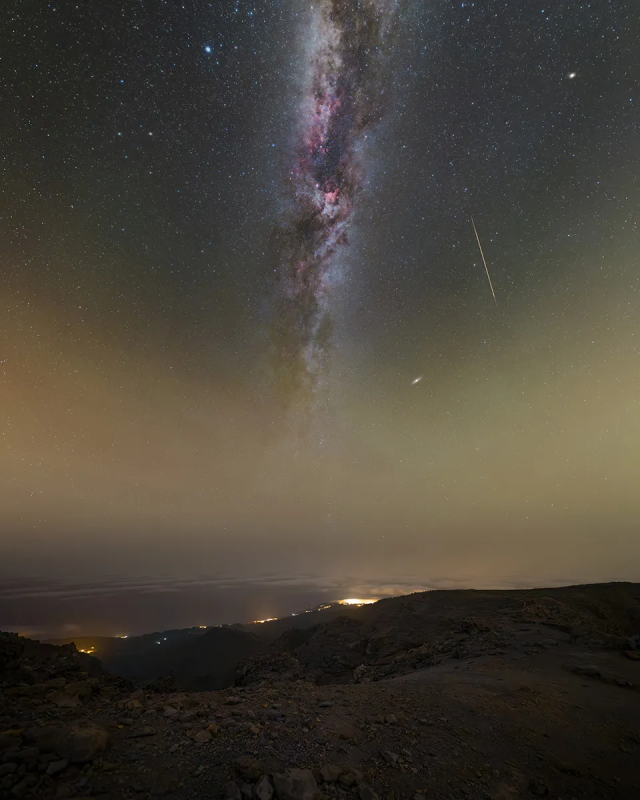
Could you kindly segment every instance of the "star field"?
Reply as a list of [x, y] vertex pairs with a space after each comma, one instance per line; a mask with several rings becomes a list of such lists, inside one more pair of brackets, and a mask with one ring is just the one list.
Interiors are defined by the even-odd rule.
[[[632, 0], [459, 2], [399, 0], [289, 0], [24, 4], [7, 0], [0, 11], [2, 115], [0, 119], [0, 405], [3, 419], [0, 458], [0, 560], [13, 572], [109, 570], [199, 571], [207, 564], [314, 571], [450, 577], [463, 581], [627, 578], [638, 548], [640, 457], [640, 186], [639, 7]], [[302, 438], [295, 422], [301, 390], [311, 419]], [[475, 222], [496, 294], [494, 303], [470, 218]]]

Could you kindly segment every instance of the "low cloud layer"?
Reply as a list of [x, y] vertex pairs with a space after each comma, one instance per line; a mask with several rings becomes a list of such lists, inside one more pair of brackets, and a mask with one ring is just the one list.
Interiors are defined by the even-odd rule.
[[[429, 590], [479, 588], [493, 589], [530, 588], [541, 584], [533, 579], [509, 578], [490, 580], [464, 580], [449, 578], [420, 580], [414, 575], [398, 576], [392, 583], [382, 579], [363, 580], [357, 577], [336, 578], [328, 575], [288, 575], [283, 572], [249, 576], [222, 574], [193, 578], [140, 576], [123, 579], [42, 582], [16, 581], [5, 583], [0, 590], [0, 630], [13, 630], [33, 638], [136, 634], [177, 627], [250, 621], [251, 619], [284, 616], [323, 603], [351, 597], [377, 599]], [[559, 585], [581, 582], [580, 578], [569, 577], [563, 580], [551, 580], [545, 585]]]

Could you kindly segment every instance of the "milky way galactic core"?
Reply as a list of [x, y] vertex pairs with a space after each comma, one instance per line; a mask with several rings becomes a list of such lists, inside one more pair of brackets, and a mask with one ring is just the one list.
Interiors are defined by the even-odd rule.
[[329, 273], [336, 250], [347, 242], [355, 202], [366, 173], [366, 167], [360, 154], [364, 137], [380, 120], [385, 110], [386, 98], [383, 65], [397, 12], [396, 3], [389, 0], [326, 0], [314, 6], [313, 32], [308, 85], [305, 90], [297, 152], [291, 171], [292, 209], [275, 234], [278, 285], [273, 327], [273, 342], [279, 388], [287, 403], [300, 402], [308, 408], [327, 358], [333, 324], [331, 319]]

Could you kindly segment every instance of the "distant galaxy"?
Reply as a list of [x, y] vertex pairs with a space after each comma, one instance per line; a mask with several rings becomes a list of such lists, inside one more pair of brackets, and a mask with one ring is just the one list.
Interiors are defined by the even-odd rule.
[[315, 8], [315, 44], [311, 56], [311, 80], [303, 106], [299, 145], [291, 171], [293, 210], [275, 233], [277, 289], [273, 329], [276, 371], [279, 388], [286, 403], [299, 402], [308, 410], [323, 366], [326, 362], [333, 327], [328, 276], [334, 255], [340, 246], [347, 244], [356, 200], [366, 172], [366, 166], [359, 152], [365, 134], [379, 122], [385, 110], [386, 98], [383, 62], [397, 4], [382, 0], [326, 0]]

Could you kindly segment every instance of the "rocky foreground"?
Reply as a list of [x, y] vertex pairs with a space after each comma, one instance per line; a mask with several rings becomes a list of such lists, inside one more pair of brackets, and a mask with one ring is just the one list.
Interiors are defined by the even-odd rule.
[[[639, 798], [640, 790], [640, 587], [626, 584], [609, 589], [578, 587], [563, 598], [516, 593], [436, 593], [442, 598], [417, 595], [373, 611], [354, 626], [352, 619], [288, 638], [290, 645], [239, 665], [235, 685], [222, 691], [185, 693], [173, 690], [170, 679], [139, 688], [128, 680], [105, 675], [96, 660], [78, 653], [72, 645], [59, 648], [31, 643], [12, 634], [0, 634], [0, 798], [166, 798], [170, 800], [322, 800], [388, 800], [551, 798]], [[327, 683], [329, 665], [337, 664], [334, 683]]]

